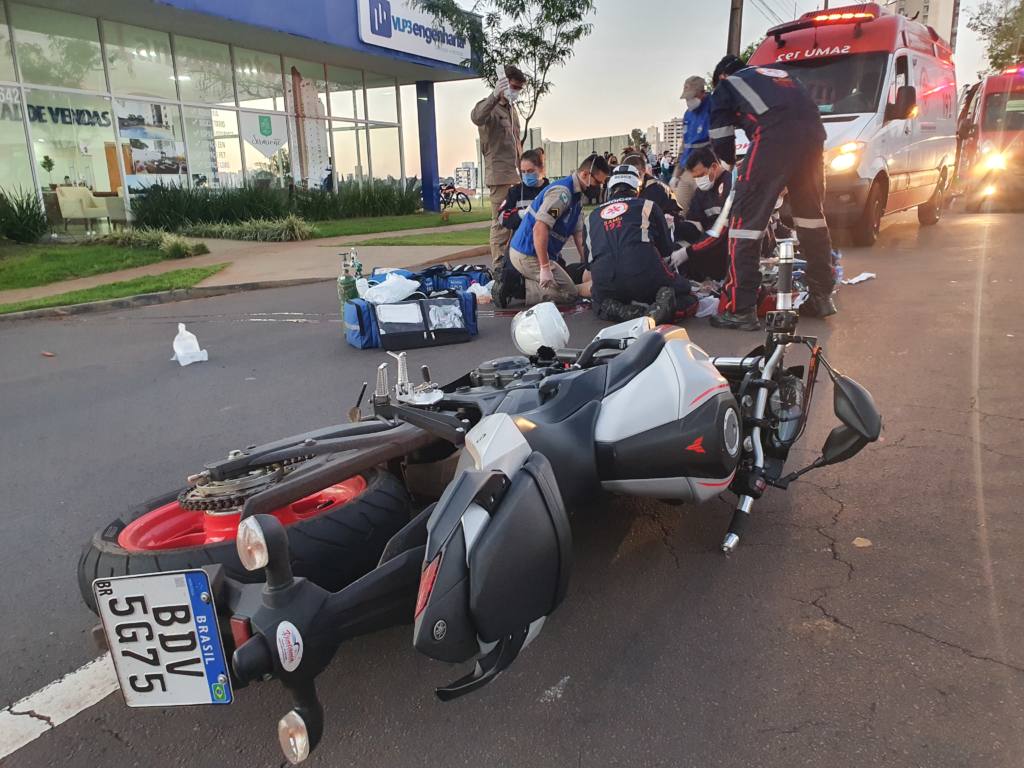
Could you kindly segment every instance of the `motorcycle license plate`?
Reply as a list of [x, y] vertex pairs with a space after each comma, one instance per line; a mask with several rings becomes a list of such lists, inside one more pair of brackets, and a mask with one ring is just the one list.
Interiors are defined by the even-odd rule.
[[126, 705], [130, 707], [159, 707], [204, 704], [231, 704], [232, 698], [228, 668], [220, 636], [208, 575], [202, 570], [183, 571], [94, 580], [93, 588], [109, 649]]

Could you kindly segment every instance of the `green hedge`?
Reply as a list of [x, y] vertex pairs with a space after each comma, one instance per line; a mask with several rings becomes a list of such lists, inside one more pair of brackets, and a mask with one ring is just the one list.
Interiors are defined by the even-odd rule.
[[151, 186], [146, 193], [132, 197], [132, 207], [137, 226], [177, 231], [201, 224], [234, 224], [259, 220], [284, 220], [294, 214], [308, 221], [319, 221], [354, 217], [414, 214], [421, 205], [419, 183], [415, 180], [410, 180], [403, 185], [400, 181], [376, 181], [371, 184], [342, 183], [337, 193], [317, 190], [260, 188], [251, 186], [222, 189]]
[[4, 237], [19, 243], [32, 243], [38, 241], [50, 228], [44, 211], [38, 197], [34, 191], [19, 189], [11, 191], [0, 189], [0, 236]]

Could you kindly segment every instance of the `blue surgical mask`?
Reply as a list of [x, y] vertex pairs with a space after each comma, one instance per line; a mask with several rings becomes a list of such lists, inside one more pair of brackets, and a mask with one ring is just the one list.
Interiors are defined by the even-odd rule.
[[522, 173], [522, 182], [527, 186], [534, 187], [538, 186], [540, 181], [540, 177], [538, 173], [534, 172], [530, 173]]

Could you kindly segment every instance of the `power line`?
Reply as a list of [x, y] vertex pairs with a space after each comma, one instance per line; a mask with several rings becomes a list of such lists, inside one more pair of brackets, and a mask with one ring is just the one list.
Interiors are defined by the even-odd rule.
[[754, 7], [760, 14], [767, 21], [771, 24], [779, 24], [783, 23], [782, 18], [778, 16], [772, 8], [763, 0], [751, 0]]

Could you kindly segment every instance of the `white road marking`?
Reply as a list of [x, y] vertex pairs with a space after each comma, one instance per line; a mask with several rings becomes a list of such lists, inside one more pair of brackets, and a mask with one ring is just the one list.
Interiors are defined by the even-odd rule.
[[118, 682], [108, 652], [36, 692], [0, 710], [0, 761], [49, 730], [60, 725], [86, 709], [94, 705], [118, 688]]
[[549, 703], [562, 699], [566, 685], [570, 679], [570, 676], [565, 676], [555, 685], [544, 691], [539, 700], [542, 703]]

